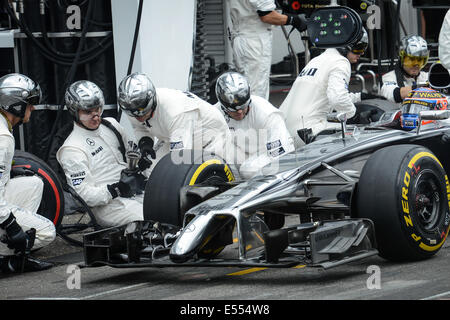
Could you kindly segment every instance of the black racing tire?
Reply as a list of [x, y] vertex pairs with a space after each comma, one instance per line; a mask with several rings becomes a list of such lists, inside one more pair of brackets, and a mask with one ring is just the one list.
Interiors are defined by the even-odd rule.
[[28, 171], [32, 171], [35, 175], [40, 177], [44, 183], [44, 187], [42, 200], [37, 213], [52, 221], [56, 228], [59, 227], [64, 215], [64, 194], [62, 185], [56, 173], [41, 159], [27, 152], [16, 149], [13, 160], [13, 165], [11, 169], [13, 175], [15, 174], [15, 170], [19, 171], [21, 167], [25, 167]]
[[144, 204], [144, 219], [166, 223], [181, 227], [183, 223], [184, 214], [180, 209], [180, 189], [185, 186], [192, 185], [209, 181], [213, 182], [216, 181], [225, 182], [234, 180], [234, 176], [228, 165], [224, 161], [217, 157], [203, 154], [197, 157], [197, 153], [190, 150], [183, 150], [178, 154], [180, 159], [199, 159], [196, 161], [187, 161], [176, 165], [172, 159], [173, 152], [166, 155], [157, 163], [150, 176], [146, 185], [143, 206]]
[[371, 219], [374, 223], [378, 249], [381, 257], [393, 261], [415, 261], [428, 258], [437, 253], [444, 243], [448, 235], [450, 219], [449, 212], [449, 182], [445, 171], [438, 159], [431, 151], [424, 147], [416, 145], [398, 145], [384, 148], [377, 151], [370, 157], [363, 168], [357, 189], [356, 201], [358, 217]]

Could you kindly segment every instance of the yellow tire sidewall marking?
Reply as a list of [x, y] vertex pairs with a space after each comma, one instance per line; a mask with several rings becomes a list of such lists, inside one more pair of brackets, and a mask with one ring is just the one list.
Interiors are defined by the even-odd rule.
[[189, 185], [194, 185], [200, 174], [205, 168], [211, 165], [218, 164], [223, 164], [224, 166], [224, 170], [226, 173], [227, 177], [229, 181], [233, 181], [234, 180], [234, 176], [232, 175], [231, 171], [228, 166], [228, 165], [222, 163], [220, 160], [216, 159], [210, 159], [201, 164], [195, 171], [191, 179], [190, 180]]
[[[442, 164], [441, 163], [436, 156], [428, 152], [419, 152], [412, 158], [408, 164], [408, 169], [412, 169], [416, 162], [420, 159], [424, 157], [428, 157], [434, 160], [443, 168]], [[438, 245], [432, 246], [427, 245], [422, 242], [419, 245], [420, 248], [426, 251], [432, 252], [435, 251], [441, 247], [444, 243], [448, 235], [450, 229], [448, 226], [446, 232], [446, 233], [442, 240]], [[417, 241], [422, 239], [420, 237], [416, 237]], [[404, 175], [409, 174], [407, 170]], [[447, 195], [448, 199], [449, 200], [450, 200], [449, 195]], [[414, 238], [414, 234], [410, 235]], [[446, 181], [447, 180], [447, 176], [445, 176]], [[409, 184], [407, 187], [409, 188]]]

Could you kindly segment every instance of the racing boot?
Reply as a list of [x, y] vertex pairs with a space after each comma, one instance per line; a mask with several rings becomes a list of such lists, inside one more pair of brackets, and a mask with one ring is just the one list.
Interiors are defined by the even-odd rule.
[[24, 258], [19, 256], [4, 256], [1, 260], [1, 271], [4, 273], [16, 273], [27, 272], [40, 271], [48, 269], [54, 265], [51, 263], [36, 259], [29, 256]]

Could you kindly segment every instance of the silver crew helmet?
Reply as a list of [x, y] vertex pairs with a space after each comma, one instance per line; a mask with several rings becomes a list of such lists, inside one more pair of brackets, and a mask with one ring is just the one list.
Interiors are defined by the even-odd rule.
[[135, 117], [141, 117], [155, 110], [157, 104], [156, 89], [149, 77], [142, 73], [134, 73], [124, 78], [121, 82], [118, 89], [118, 103], [121, 109], [130, 116]]
[[16, 73], [11, 73], [0, 78], [0, 108], [22, 119], [25, 117], [26, 109], [28, 105], [36, 105], [40, 103], [42, 94], [40, 86], [28, 77], [24, 75]]
[[422, 69], [425, 66], [428, 60], [429, 56], [428, 43], [421, 36], [413, 35], [411, 36], [407, 36], [402, 39], [400, 44], [399, 51], [399, 56], [402, 67], [404, 65], [408, 66], [413, 64], [417, 62]]
[[73, 118], [77, 121], [79, 121], [79, 110], [88, 110], [96, 108], [101, 108], [102, 113], [105, 102], [104, 97], [102, 90], [94, 83], [86, 80], [80, 80], [70, 85], [66, 91], [65, 96], [65, 104]]
[[217, 79], [215, 91], [216, 92], [216, 96], [220, 104], [222, 109], [226, 112], [235, 112], [239, 110], [244, 109], [249, 106], [251, 100], [250, 91], [250, 87], [246, 78], [246, 77], [239, 73], [235, 72], [226, 72]]

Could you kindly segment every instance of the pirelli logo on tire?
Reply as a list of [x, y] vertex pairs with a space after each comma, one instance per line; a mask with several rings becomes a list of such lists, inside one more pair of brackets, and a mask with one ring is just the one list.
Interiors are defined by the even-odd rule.
[[445, 241], [449, 231], [450, 219], [449, 211], [450, 203], [450, 187], [448, 178], [442, 165], [436, 156], [429, 152], [418, 152], [410, 157], [402, 177], [400, 199], [403, 218], [402, 221], [413, 242], [422, 250], [429, 252], [437, 251]]

